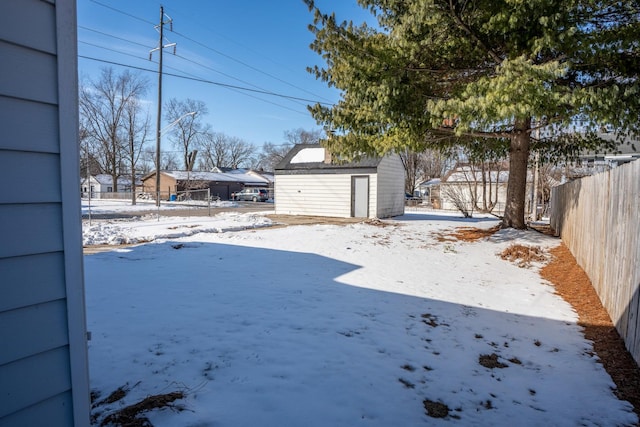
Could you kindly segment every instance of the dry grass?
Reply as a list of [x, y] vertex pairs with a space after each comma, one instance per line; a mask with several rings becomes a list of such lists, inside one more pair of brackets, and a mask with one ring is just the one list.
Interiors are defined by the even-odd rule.
[[458, 241], [473, 242], [484, 238], [488, 238], [500, 230], [500, 225], [487, 229], [482, 229], [474, 227], [460, 227], [448, 233], [437, 233], [435, 237], [439, 242], [451, 242]]
[[132, 427], [153, 427], [148, 419], [142, 415], [147, 412], [155, 409], [168, 408], [179, 411], [183, 410], [183, 408], [173, 403], [176, 400], [184, 398], [184, 394], [179, 391], [169, 393], [150, 396], [137, 403], [125, 407], [109, 415], [101, 422], [101, 426], [111, 426], [109, 425]]
[[[174, 404], [176, 400], [183, 399], [186, 395], [181, 391], [174, 391], [174, 392], [149, 396], [136, 403], [111, 412], [103, 418], [99, 425], [104, 426], [129, 427], [153, 427], [150, 421], [143, 414], [156, 409], [169, 408], [173, 410], [180, 411], [184, 409], [182, 406]], [[92, 390], [92, 424], [97, 424], [98, 420], [103, 417], [104, 413], [100, 408], [105, 405], [113, 404], [125, 398], [131, 389], [127, 383], [117, 389], [104, 399], [97, 401], [99, 393]], [[140, 383], [136, 383], [133, 387], [137, 386]]]
[[507, 260], [522, 268], [528, 268], [535, 262], [542, 262], [546, 261], [547, 257], [543, 250], [539, 247], [535, 246], [528, 246], [520, 244], [512, 244], [501, 252], [500, 256], [503, 260]]

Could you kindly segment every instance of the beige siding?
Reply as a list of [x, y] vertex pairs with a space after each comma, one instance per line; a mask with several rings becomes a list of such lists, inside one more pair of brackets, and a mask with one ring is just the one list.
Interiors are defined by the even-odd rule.
[[[484, 198], [482, 192], [482, 183], [450, 182], [440, 183], [440, 209], [447, 210], [458, 210], [458, 208], [449, 195], [449, 190], [460, 195], [466, 204], [467, 208], [471, 211], [476, 211], [476, 204], [479, 208], [483, 207]], [[497, 202], [492, 212], [496, 213], [500, 213], [504, 211], [507, 187], [506, 183], [497, 184], [493, 183], [486, 185], [487, 197], [487, 204], [490, 200]], [[473, 203], [474, 197], [471, 190], [474, 186], [477, 197], [475, 204]], [[491, 191], [491, 199], [489, 199], [489, 186]], [[527, 195], [531, 193], [527, 188]], [[496, 190], [498, 194], [496, 198]]]
[[76, 17], [74, 0], [19, 0], [4, 3], [0, 17], [0, 127], [0, 181], [13, 184], [0, 191], [0, 221], [4, 243], [0, 247], [0, 422], [0, 426], [89, 425], [89, 394], [84, 307], [80, 206], [78, 195], [79, 160], [78, 151]]
[[275, 181], [275, 209], [277, 214], [304, 215], [315, 215], [335, 217], [351, 217], [351, 175], [341, 174], [320, 174], [318, 175], [277, 175]]
[[404, 168], [398, 155], [391, 155], [383, 158], [378, 166], [377, 183], [377, 205], [375, 210], [377, 218], [385, 218], [404, 214]]

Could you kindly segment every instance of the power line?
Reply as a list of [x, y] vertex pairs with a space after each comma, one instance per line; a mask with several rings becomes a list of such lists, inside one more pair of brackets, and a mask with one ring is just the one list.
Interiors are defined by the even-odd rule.
[[[273, 92], [233, 85], [195, 77], [190, 77], [182, 75], [170, 73], [163, 73], [166, 75], [173, 77], [205, 83], [227, 88], [234, 89], [241, 91], [251, 92], [278, 97], [291, 100], [295, 100], [313, 103], [317, 103], [330, 106], [331, 104], [318, 101], [281, 94]], [[77, 55], [80, 58], [131, 68], [147, 72], [157, 73], [159, 71], [150, 69], [102, 59], [81, 55]]]
[[[227, 87], [227, 89], [235, 92], [281, 108], [306, 116], [306, 114], [283, 105], [254, 96], [232, 87]], [[157, 71], [110, 61], [78, 55], [80, 57], [121, 66], [151, 72], [157, 72]], [[107, 50], [120, 54], [132, 57], [138, 59], [143, 59], [131, 54], [91, 43], [81, 41], [81, 43]], [[173, 67], [165, 65], [165, 67], [192, 76], [192, 80], [203, 82], [207, 82], [195, 75]], [[163, 73], [166, 75], [188, 79], [188, 77], [183, 75], [177, 75], [169, 73]], [[213, 84], [225, 85], [221, 83], [209, 82]], [[252, 90], [248, 88], [244, 90]]]
[[[325, 100], [330, 101], [326, 98], [318, 95], [278, 77], [253, 66], [222, 52], [212, 48], [186, 35], [171, 29], [170, 31], [177, 35], [217, 54], [231, 60], [252, 70], [276, 80], [280, 82], [303, 92]], [[96, 0], [89, 0], [101, 6], [146, 23], [155, 26], [156, 24], [152, 22], [100, 2]], [[317, 102], [321, 104], [330, 105], [329, 103], [323, 102]]]
[[128, 13], [121, 10], [105, 4], [100, 2], [96, 0], [89, 0], [92, 2], [106, 8], [127, 16], [153, 26], [157, 25], [155, 23]]
[[147, 45], [117, 36], [101, 31], [84, 26], [78, 25], [78, 28], [93, 32], [99, 34], [103, 35], [119, 40], [123, 41], [143, 47], [148, 50], [148, 45]]
[[138, 59], [146, 59], [130, 53], [125, 52], [111, 48], [104, 46], [98, 45], [94, 43], [78, 40], [78, 43], [86, 44], [87, 45], [101, 49], [102, 49], [116, 53], [123, 55], [132, 57]]
[[[256, 85], [252, 84], [249, 82], [242, 80], [220, 71], [212, 68], [200, 63], [182, 56], [180, 55], [174, 55], [177, 57], [194, 64], [200, 66], [204, 68], [220, 74], [231, 79], [235, 80], [253, 87], [257, 89], [266, 92], [270, 92], [265, 89]], [[302, 105], [304, 105], [300, 101], [292, 100]]]
[[[248, 85], [270, 94], [270, 91], [246, 81], [242, 80], [203, 64], [177, 54], [175, 54], [176, 57], [222, 75], [229, 78]], [[80, 43], [128, 56], [138, 59], [144, 59], [135, 55], [108, 47], [85, 41], [79, 40]], [[128, 40], [106, 33], [85, 27], [82, 28], [110, 37], [120, 40], [127, 41]], [[199, 80], [199, 77], [171, 66], [166, 66], [167, 68], [172, 69], [191, 76]], [[285, 108], [289, 109], [282, 105], [263, 100], [263, 101]], [[132, 43], [146, 48], [147, 46], [143, 44], [135, 42], [130, 42]], [[304, 105], [301, 101], [293, 100], [291, 101]], [[256, 99], [262, 100], [261, 98], [253, 97]], [[309, 100], [304, 100], [307, 102], [312, 102]], [[297, 112], [296, 110], [290, 110]]]
[[219, 55], [231, 60], [244, 66], [250, 69], [274, 79], [280, 82], [314, 96], [327, 100], [329, 100], [325, 98], [317, 95], [305, 89], [298, 86], [294, 85], [287, 81], [250, 65], [231, 56], [210, 47], [181, 33], [174, 30], [173, 33], [178, 35], [194, 43]]

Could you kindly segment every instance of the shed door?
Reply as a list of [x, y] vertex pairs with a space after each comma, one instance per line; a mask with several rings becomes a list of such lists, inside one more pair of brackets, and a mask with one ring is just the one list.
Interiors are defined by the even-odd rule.
[[368, 217], [369, 199], [369, 176], [352, 176], [351, 181], [352, 194], [351, 197], [351, 217]]

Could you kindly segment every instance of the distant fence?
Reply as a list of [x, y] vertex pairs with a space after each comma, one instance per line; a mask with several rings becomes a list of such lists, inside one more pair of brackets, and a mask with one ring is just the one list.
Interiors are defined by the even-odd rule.
[[599, 297], [636, 362], [640, 365], [640, 159], [599, 174], [573, 181], [553, 189], [551, 203], [551, 226], [562, 239], [589, 277]]

